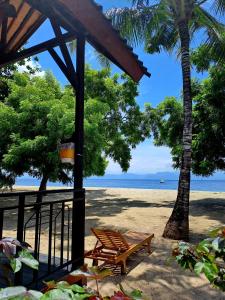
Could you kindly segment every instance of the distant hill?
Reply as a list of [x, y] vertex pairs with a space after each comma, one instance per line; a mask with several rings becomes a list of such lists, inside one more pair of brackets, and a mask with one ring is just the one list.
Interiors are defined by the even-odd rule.
[[[105, 176], [101, 177], [94, 176], [90, 178], [93, 179], [111, 179], [109, 180], [116, 179], [139, 179], [139, 180], [143, 179], [158, 180], [162, 179], [167, 180], [178, 180], [179, 178], [179, 172], [156, 172], [158, 173], [142, 174], [127, 173], [115, 174], [106, 174]], [[219, 173], [219, 172], [214, 175], [210, 177], [204, 177], [193, 175], [192, 176], [192, 180], [225, 180], [225, 173]]]

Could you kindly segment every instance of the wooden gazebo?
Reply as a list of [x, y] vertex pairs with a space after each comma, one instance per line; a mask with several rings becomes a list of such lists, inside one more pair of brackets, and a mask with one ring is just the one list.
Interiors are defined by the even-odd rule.
[[[130, 76], [137, 82], [145, 75], [150, 76], [143, 64], [133, 52], [132, 48], [127, 45], [125, 40], [121, 39], [118, 32], [113, 28], [109, 20], [103, 15], [101, 7], [97, 5], [91, 0], [0, 0], [0, 68], [46, 51], [50, 52], [49, 53], [75, 90], [76, 96], [75, 135], [75, 141], [76, 148], [74, 174], [73, 204], [72, 233], [72, 258], [70, 262], [73, 268], [75, 268], [83, 263], [84, 247], [85, 207], [85, 192], [83, 188], [83, 148], [84, 132], [83, 128], [84, 116], [84, 78], [85, 56], [85, 41], [89, 43], [96, 49], [103, 54]], [[25, 45], [29, 39], [47, 19], [50, 21], [56, 37], [43, 42], [29, 48], [25, 48]], [[17, 230], [17, 238], [22, 239], [24, 228], [24, 209], [26, 208], [25, 199], [26, 193], [17, 194], [19, 199], [18, 210], [19, 218]], [[77, 40], [76, 55], [76, 64], [74, 65], [66, 44], [73, 40]], [[40, 209], [42, 193], [37, 193], [37, 198], [36, 205]], [[3, 221], [0, 220], [0, 236], [1, 238], [3, 227]], [[56, 52], [55, 47], [60, 47], [61, 55]], [[4, 216], [4, 211], [0, 208], [0, 218]], [[51, 239], [49, 239], [50, 244], [49, 249], [51, 256]], [[38, 221], [36, 221], [36, 230], [38, 230]], [[59, 266], [64, 267], [63, 263]], [[38, 212], [36, 215], [38, 219]]]

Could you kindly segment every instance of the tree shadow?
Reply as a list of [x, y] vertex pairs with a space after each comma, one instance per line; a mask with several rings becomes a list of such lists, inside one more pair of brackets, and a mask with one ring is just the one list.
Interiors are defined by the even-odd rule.
[[172, 250], [171, 242], [161, 238], [157, 238], [153, 245], [153, 254], [149, 256], [145, 253], [140, 253], [136, 254], [128, 260], [128, 267], [129, 271], [127, 275], [120, 275], [118, 271], [116, 275], [106, 279], [101, 283], [101, 287], [104, 293], [104, 287], [107, 287], [106, 293], [111, 288], [110, 292], [113, 293], [113, 289], [115, 290], [118, 285], [122, 284], [123, 287], [128, 290], [138, 289], [142, 290], [149, 299], [156, 300], [160, 300], [165, 299], [169, 300], [176, 299], [182, 300], [195, 299], [202, 299], [206, 300], [213, 299], [224, 299], [223, 293], [210, 287], [208, 283], [205, 279], [197, 277], [194, 273], [182, 270], [177, 264], [168, 264], [166, 261], [171, 254], [171, 248]]
[[210, 219], [218, 221], [222, 224], [225, 222], [225, 199], [219, 198], [202, 198], [204, 199], [199, 199], [191, 202], [190, 205], [190, 215], [196, 217], [200, 217], [205, 216], [209, 218]]
[[116, 216], [116, 215], [121, 213], [125, 210], [132, 208], [148, 208], [153, 207], [154, 203], [150, 203], [146, 201], [140, 200], [132, 200], [128, 198], [122, 198], [118, 195], [119, 196], [115, 195], [112, 197], [112, 195], [107, 193], [107, 190], [89, 190], [87, 191], [86, 200], [87, 205], [86, 208], [86, 215], [87, 217], [94, 216], [98, 215], [98, 217], [112, 216]]

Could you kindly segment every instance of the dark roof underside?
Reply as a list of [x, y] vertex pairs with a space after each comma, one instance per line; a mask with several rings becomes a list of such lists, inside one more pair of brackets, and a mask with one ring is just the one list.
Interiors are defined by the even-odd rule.
[[[47, 18], [53, 18], [58, 24], [69, 32], [77, 35], [81, 32], [85, 34], [87, 41], [128, 74], [136, 81], [140, 80], [144, 74], [150, 75], [147, 70], [138, 59], [126, 42], [120, 38], [119, 34], [112, 26], [102, 13], [102, 9], [91, 0], [9, 0], [10, 7], [7, 5], [5, 0], [0, 0], [0, 37], [1, 41], [0, 48], [0, 62], [5, 53], [9, 55], [18, 51], [29, 39]], [[11, 16], [6, 19], [6, 15]]]

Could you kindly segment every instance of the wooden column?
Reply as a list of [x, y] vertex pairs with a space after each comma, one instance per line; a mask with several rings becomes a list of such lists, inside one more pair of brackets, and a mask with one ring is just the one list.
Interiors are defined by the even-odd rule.
[[84, 138], [84, 83], [85, 61], [85, 37], [81, 35], [77, 39], [77, 54], [76, 71], [77, 75], [76, 92], [76, 101], [75, 124], [75, 154], [74, 177], [74, 187], [75, 191], [74, 194], [73, 213], [72, 236], [72, 258], [74, 261], [72, 268], [74, 269], [83, 264], [84, 260], [84, 247], [85, 225], [85, 196], [81, 197], [80, 199], [76, 199], [76, 189], [83, 189], [83, 160]]

